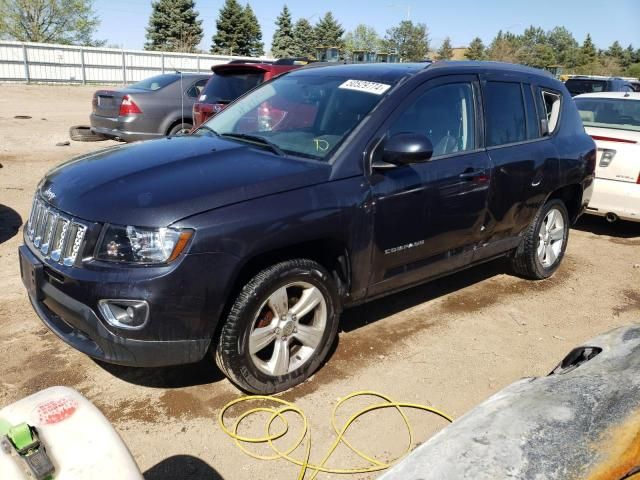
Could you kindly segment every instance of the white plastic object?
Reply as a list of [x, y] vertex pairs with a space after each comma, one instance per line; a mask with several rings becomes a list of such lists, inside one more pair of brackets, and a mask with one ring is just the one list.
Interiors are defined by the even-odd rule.
[[[93, 404], [74, 389], [57, 386], [41, 391], [7, 406], [0, 410], [0, 422], [5, 421], [14, 426], [24, 422], [36, 428], [40, 439], [55, 467], [54, 480], [143, 480], [141, 473], [129, 451], [119, 435], [104, 416]], [[0, 448], [0, 479], [5, 480], [30, 479], [22, 459], [4, 452]]]

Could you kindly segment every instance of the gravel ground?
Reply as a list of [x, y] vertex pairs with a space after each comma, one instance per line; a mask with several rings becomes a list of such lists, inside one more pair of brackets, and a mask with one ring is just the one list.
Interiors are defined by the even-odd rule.
[[[526, 281], [511, 275], [505, 261], [496, 261], [345, 312], [336, 349], [325, 366], [309, 381], [281, 397], [295, 402], [308, 414], [313, 436], [313, 459], [320, 458], [334, 437], [328, 420], [336, 400], [355, 390], [376, 390], [399, 400], [434, 405], [457, 417], [505, 386], [522, 377], [546, 375], [573, 346], [614, 327], [640, 321], [640, 224], [622, 223], [608, 226], [602, 219], [586, 217], [572, 230], [565, 261], [553, 279], [539, 282]], [[0, 406], [55, 384], [76, 387], [100, 408], [121, 434], [148, 479], [191, 478], [196, 479], [295, 478], [296, 468], [281, 461], [264, 462], [247, 458], [218, 428], [215, 417], [223, 405], [240, 394], [208, 360], [196, 365], [158, 369], [137, 369], [102, 365], [66, 346], [45, 328], [30, 306], [20, 280], [17, 250], [36, 184], [45, 172], [72, 156], [115, 144], [111, 142], [55, 144], [67, 140], [70, 125], [88, 123], [92, 87], [0, 85], [0, 326]], [[348, 438], [357, 446], [384, 459], [401, 453], [408, 439], [396, 414], [380, 412], [356, 423]], [[442, 419], [410, 413], [420, 442], [444, 425]], [[335, 466], [359, 466], [363, 463], [341, 448], [330, 462]], [[263, 429], [262, 422], [256, 422], [249, 429]], [[351, 478], [376, 478], [372, 473]], [[27, 115], [31, 119], [15, 119], [15, 115]]]

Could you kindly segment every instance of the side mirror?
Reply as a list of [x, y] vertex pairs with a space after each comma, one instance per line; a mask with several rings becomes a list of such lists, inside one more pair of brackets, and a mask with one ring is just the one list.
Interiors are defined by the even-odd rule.
[[404, 165], [428, 161], [433, 156], [433, 147], [429, 138], [422, 134], [410, 133], [400, 133], [391, 137], [384, 143], [382, 157], [382, 161], [395, 165]]

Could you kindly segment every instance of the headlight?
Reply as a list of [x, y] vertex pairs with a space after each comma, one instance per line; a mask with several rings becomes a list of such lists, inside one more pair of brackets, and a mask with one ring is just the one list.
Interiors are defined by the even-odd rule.
[[160, 228], [154, 229], [127, 226], [107, 225], [98, 246], [96, 258], [100, 260], [146, 264], [168, 263], [176, 259], [186, 246], [194, 231], [187, 229]]

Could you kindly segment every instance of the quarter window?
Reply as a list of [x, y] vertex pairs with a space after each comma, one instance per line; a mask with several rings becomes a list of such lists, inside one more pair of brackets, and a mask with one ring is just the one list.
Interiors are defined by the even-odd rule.
[[561, 100], [561, 96], [556, 93], [544, 90], [542, 90], [542, 95], [548, 128], [549, 135], [553, 134], [557, 128], [560, 114]]
[[419, 97], [394, 121], [389, 130], [389, 136], [400, 133], [415, 133], [427, 136], [433, 145], [433, 157], [443, 156], [474, 149], [475, 145], [475, 132], [473, 90], [471, 83], [453, 83], [435, 87], [425, 92]]
[[527, 137], [526, 130], [526, 120], [521, 85], [520, 83], [500, 82], [486, 82], [485, 91], [485, 108], [487, 131], [487, 147], [495, 146], [525, 141]]

